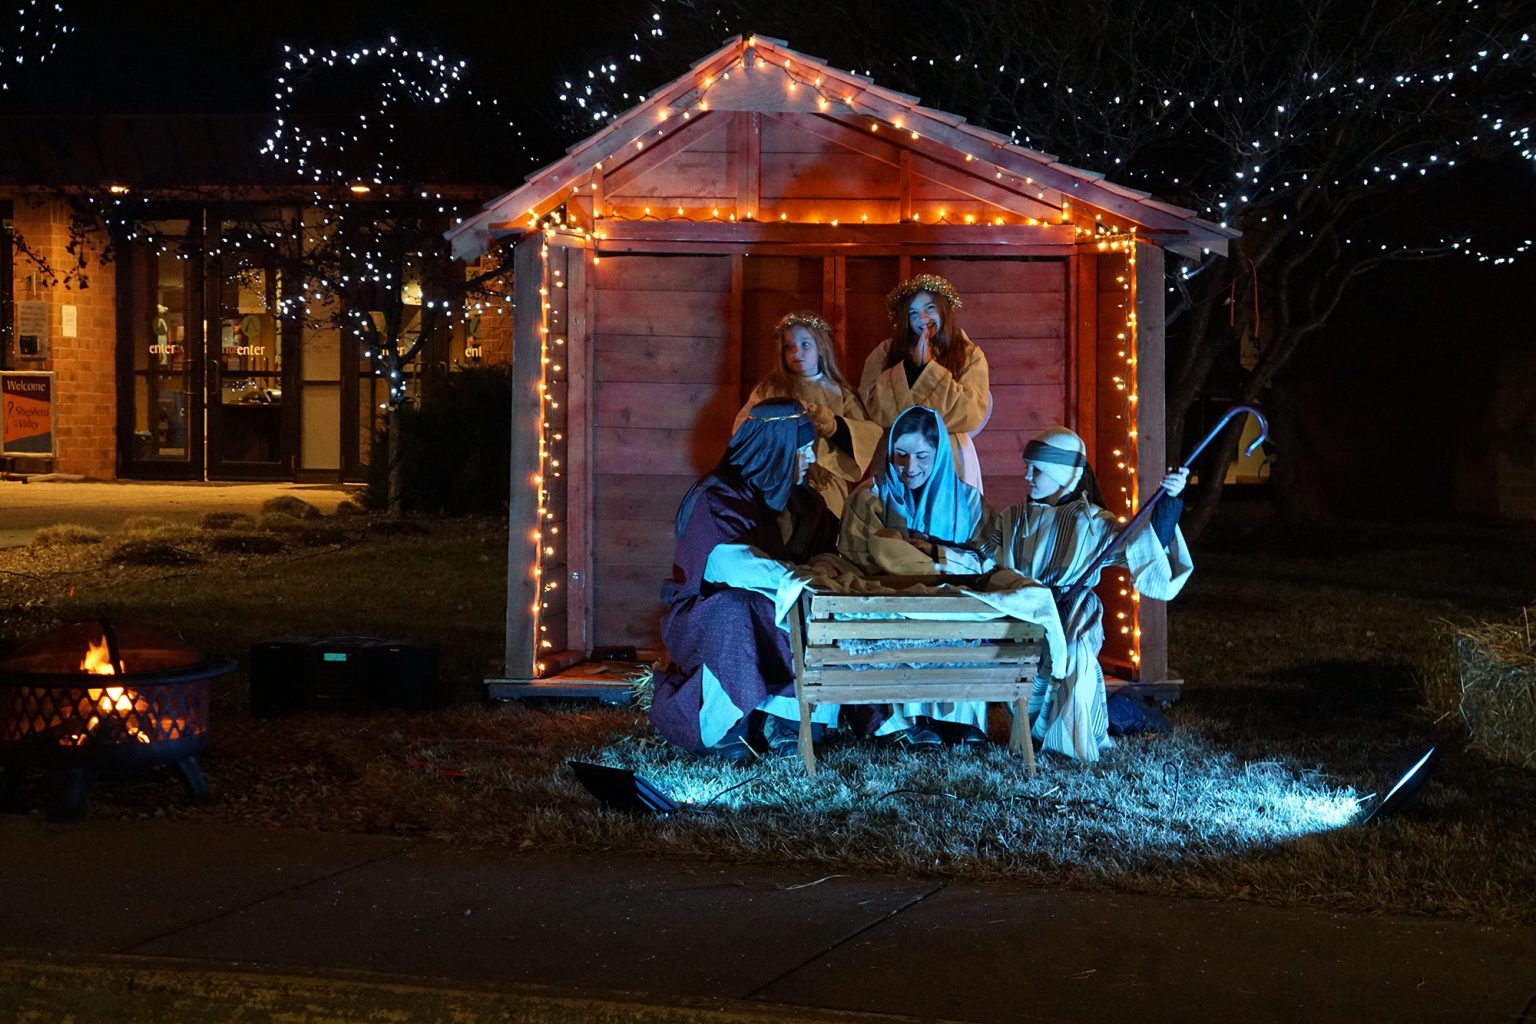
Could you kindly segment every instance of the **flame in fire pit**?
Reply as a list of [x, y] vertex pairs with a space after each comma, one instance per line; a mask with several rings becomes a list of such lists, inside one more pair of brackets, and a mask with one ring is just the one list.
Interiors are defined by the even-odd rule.
[[87, 673], [109, 675], [116, 674], [116, 669], [112, 662], [107, 638], [104, 634], [99, 642], [91, 643], [88, 648], [86, 655], [80, 666], [80, 670]]
[[[82, 746], [102, 729], [128, 737], [139, 743], [151, 743], [152, 739], [142, 726], [150, 709], [147, 701], [138, 692], [119, 686], [92, 688], [85, 692], [91, 708], [82, 710], [86, 731], [65, 736], [60, 742], [65, 746]], [[104, 633], [99, 641], [91, 643], [80, 665], [81, 672], [98, 675], [117, 675], [117, 670], [112, 661], [109, 640]]]

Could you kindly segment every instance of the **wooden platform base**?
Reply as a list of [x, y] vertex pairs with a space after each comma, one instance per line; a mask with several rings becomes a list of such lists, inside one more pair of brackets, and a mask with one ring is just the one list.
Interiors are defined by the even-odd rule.
[[[590, 699], [617, 705], [626, 705], [632, 703], [630, 677], [648, 666], [648, 661], [584, 661], [550, 677], [534, 679], [493, 676], [485, 679], [488, 696], [496, 700], [515, 700], [529, 698]], [[1182, 694], [1183, 679], [1171, 678], [1153, 683], [1132, 682], [1111, 676], [1106, 678], [1106, 690], [1109, 695], [1121, 692], [1167, 704], [1175, 703]]]
[[1151, 699], [1163, 704], [1170, 704], [1176, 702], [1182, 694], [1183, 679], [1170, 678], [1155, 682], [1135, 682], [1109, 676], [1106, 679], [1106, 692], [1110, 697], [1122, 691], [1134, 697]]
[[498, 677], [485, 678], [488, 696], [495, 700], [514, 700], [530, 698], [591, 699], [624, 706], [633, 702], [631, 678], [649, 667], [650, 661], [615, 661], [605, 660], [580, 662], [554, 675], [538, 679]]

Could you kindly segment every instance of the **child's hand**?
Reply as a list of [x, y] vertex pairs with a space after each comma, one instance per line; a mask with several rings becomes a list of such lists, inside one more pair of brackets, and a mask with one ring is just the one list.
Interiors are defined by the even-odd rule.
[[1187, 485], [1190, 471], [1188, 467], [1180, 467], [1170, 471], [1161, 482], [1160, 486], [1171, 497], [1177, 497]]
[[817, 435], [824, 438], [831, 438], [836, 432], [837, 428], [835, 415], [825, 406], [815, 403], [807, 403], [806, 409]]

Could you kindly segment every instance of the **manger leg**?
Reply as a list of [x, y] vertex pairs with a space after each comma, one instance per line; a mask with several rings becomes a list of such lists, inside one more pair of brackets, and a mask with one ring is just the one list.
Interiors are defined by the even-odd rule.
[[1029, 777], [1033, 778], [1036, 773], [1035, 759], [1028, 715], [1028, 696], [1017, 699], [1014, 703], [1014, 712], [1009, 745], [1014, 752], [1023, 754], [1026, 762]]
[[800, 716], [798, 742], [799, 752], [805, 763], [808, 774], [814, 776], [816, 770], [811, 717], [813, 705], [800, 694]]

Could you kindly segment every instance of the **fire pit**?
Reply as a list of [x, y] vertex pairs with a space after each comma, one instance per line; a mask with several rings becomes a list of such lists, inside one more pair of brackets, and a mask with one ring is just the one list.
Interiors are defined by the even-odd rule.
[[175, 764], [193, 802], [205, 801], [208, 790], [195, 756], [206, 746], [211, 681], [235, 667], [230, 659], [212, 659], [167, 633], [139, 624], [101, 621], [72, 624], [25, 645], [0, 662], [0, 763], [6, 764], [0, 779], [0, 805], [12, 803], [28, 768], [41, 768], [49, 774], [48, 817], [58, 820], [80, 818], [91, 782], [99, 772]]

